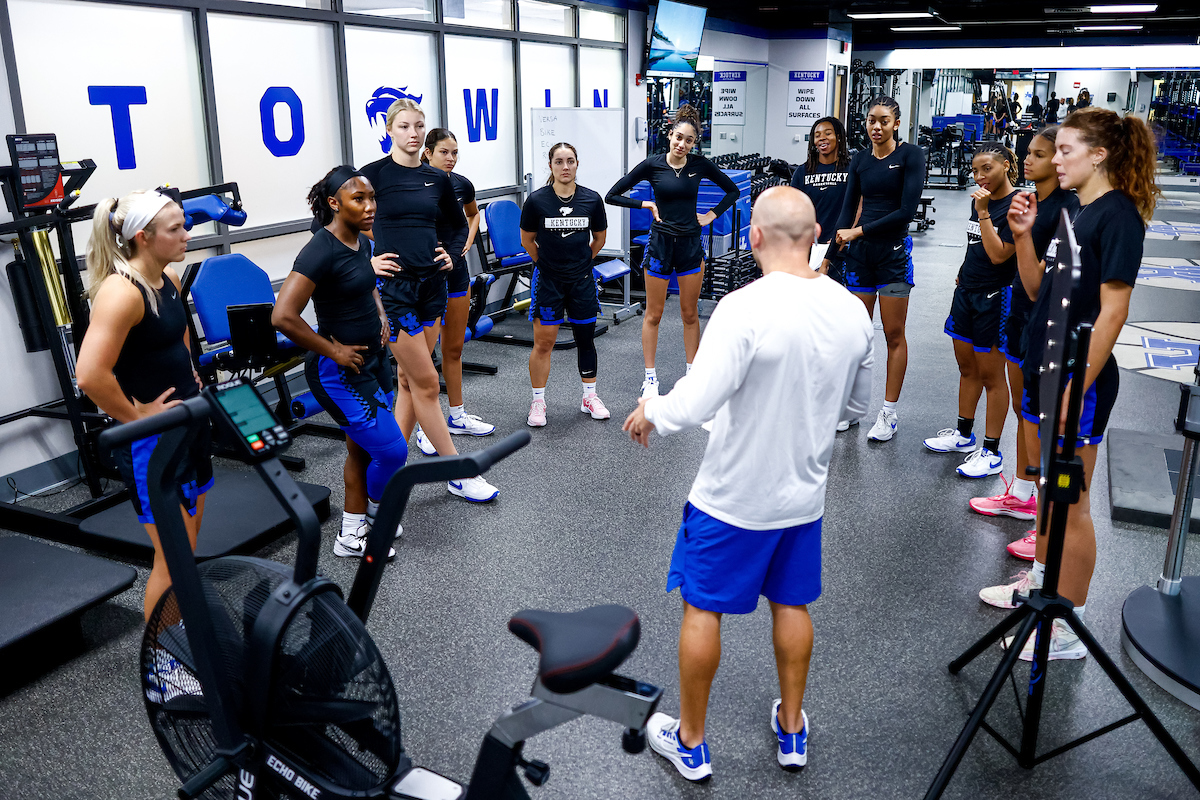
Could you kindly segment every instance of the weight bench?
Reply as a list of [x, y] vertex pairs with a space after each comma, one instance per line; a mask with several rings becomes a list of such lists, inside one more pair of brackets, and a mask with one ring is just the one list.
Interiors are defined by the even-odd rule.
[[602, 285], [609, 282], [620, 280], [622, 284], [622, 303], [609, 303], [601, 301], [601, 310], [611, 307], [613, 323], [615, 325], [642, 312], [642, 307], [640, 303], [631, 303], [630, 296], [630, 279], [631, 267], [625, 260], [611, 259], [593, 265], [593, 274], [596, 280]]
[[936, 208], [931, 207], [935, 199], [931, 196], [921, 196], [916, 214], [913, 220], [917, 225], [917, 230], [922, 232], [935, 224], [936, 220], [929, 216], [930, 211], [936, 212]]

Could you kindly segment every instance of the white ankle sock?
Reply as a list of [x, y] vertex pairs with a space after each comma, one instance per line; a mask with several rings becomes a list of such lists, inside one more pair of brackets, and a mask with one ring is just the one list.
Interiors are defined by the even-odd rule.
[[657, 383], [656, 371], [657, 370], [653, 367], [645, 369], [645, 380], [653, 383]]
[[1045, 571], [1045, 564], [1035, 560], [1032, 568], [1030, 572], [1030, 578], [1039, 589], [1044, 583]]
[[692, 370], [693, 365], [690, 361], [686, 363], [686, 368], [685, 375], [690, 373]]
[[355, 514], [347, 512], [343, 512], [342, 518], [341, 535], [346, 536], [358, 535], [361, 527], [366, 523], [366, 514]]
[[532, 391], [533, 401], [544, 401], [545, 395], [545, 387], [540, 388], [533, 388]]
[[1009, 493], [1017, 499], [1023, 502], [1028, 500], [1033, 496], [1035, 489], [1035, 482], [1018, 478], [1015, 478], [1009, 488]]
[[449, 415], [452, 420], [460, 420], [465, 414], [464, 407], [463, 405], [449, 406]]
[[1075, 606], [1074, 610], [1075, 614], [1081, 622], [1085, 619], [1084, 618], [1086, 608], [1086, 604]]
[[585, 399], [596, 395], [596, 381], [589, 382], [583, 381], [583, 396]]
[[883, 409], [890, 412], [895, 413], [897, 404], [898, 401], [894, 402], [885, 401], [883, 404]]

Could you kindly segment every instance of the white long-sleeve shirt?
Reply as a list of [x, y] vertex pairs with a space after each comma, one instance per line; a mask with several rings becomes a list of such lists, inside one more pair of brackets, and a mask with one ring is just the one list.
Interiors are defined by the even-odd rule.
[[709, 442], [688, 500], [698, 509], [733, 526], [756, 530], [778, 529], [812, 522], [823, 516], [827, 474], [838, 420], [863, 416], [869, 405], [873, 356], [873, 326], [863, 303], [827, 276], [810, 279], [775, 271], [723, 298], [711, 316], [690, 374], [678, 381], [669, 394], [646, 401], [645, 416], [664, 437], [715, 419]]

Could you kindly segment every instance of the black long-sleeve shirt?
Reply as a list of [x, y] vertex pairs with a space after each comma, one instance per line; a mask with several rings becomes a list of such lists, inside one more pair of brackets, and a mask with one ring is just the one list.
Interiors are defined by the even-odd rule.
[[[875, 157], [870, 147], [860, 151], [851, 159], [844, 198], [836, 229], [847, 229], [851, 227], [861, 198], [862, 212], [859, 222], [864, 238], [875, 241], [896, 241], [905, 237], [919, 205], [925, 178], [925, 161], [923, 149], [913, 144], [899, 143], [890, 155], [880, 159]], [[839, 248], [835, 239], [830, 245], [829, 256], [833, 256]]]
[[699, 236], [700, 228], [697, 218], [697, 202], [700, 183], [705, 177], [725, 191], [725, 196], [712, 210], [715, 216], [719, 216], [734, 205], [740, 194], [735, 183], [708, 159], [699, 155], [689, 154], [683, 168], [677, 170], [668, 164], [666, 153], [649, 157], [638, 165], [612, 187], [604, 199], [607, 204], [640, 209], [641, 201], [623, 196], [641, 181], [648, 181], [651, 185], [661, 221], [652, 222], [652, 228], [674, 236]]

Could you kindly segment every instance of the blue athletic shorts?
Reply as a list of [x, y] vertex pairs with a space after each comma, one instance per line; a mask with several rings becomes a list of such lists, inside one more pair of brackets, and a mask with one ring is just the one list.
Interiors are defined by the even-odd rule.
[[679, 587], [684, 600], [693, 607], [716, 613], [746, 614], [755, 611], [760, 594], [779, 605], [800, 606], [813, 602], [821, 594], [821, 519], [803, 525], [773, 530], [747, 530], [718, 520], [687, 503], [685, 507], [670, 566], [667, 587], [668, 593]]
[[361, 352], [364, 362], [357, 372], [342, 367], [327, 357], [311, 351], [306, 357], [305, 374], [309, 388], [321, 407], [342, 427], [348, 429], [372, 425], [380, 414], [391, 416], [394, 402], [394, 372], [384, 348], [380, 347], [373, 352]]
[[560, 325], [565, 321], [572, 324], [588, 324], [596, 322], [600, 310], [596, 280], [590, 271], [576, 278], [558, 277], [538, 266], [533, 272], [531, 283], [531, 303], [528, 317], [532, 321], [537, 320], [543, 325]]
[[[139, 521], [144, 524], [156, 524], [150, 504], [148, 481], [149, 461], [160, 435], [152, 435], [135, 441], [113, 451], [113, 457], [121, 476], [129, 490], [132, 504]], [[205, 425], [180, 464], [177, 475], [178, 496], [181, 504], [191, 516], [195, 515], [199, 497], [209, 491], [214, 483], [211, 459], [211, 430]]]
[[662, 279], [669, 279], [673, 272], [678, 278], [700, 272], [703, 265], [704, 254], [700, 236], [675, 236], [661, 232], [652, 226], [649, 241], [645, 248], [642, 267], [645, 272]]
[[954, 292], [951, 309], [944, 326], [944, 332], [952, 338], [970, 344], [975, 352], [988, 353], [994, 348], [1004, 349], [1005, 341], [1005, 322], [1010, 314], [1012, 286], [988, 290], [973, 290], [957, 286]]
[[[1114, 357], [1110, 357], [1093, 383], [1084, 393], [1080, 416], [1079, 431], [1076, 446], [1096, 445], [1101, 442], [1119, 391], [1119, 371]], [[1040, 424], [1040, 381], [1037, 375], [1032, 375], [1027, 371], [1024, 375], [1022, 414], [1026, 420], [1036, 425]]]

